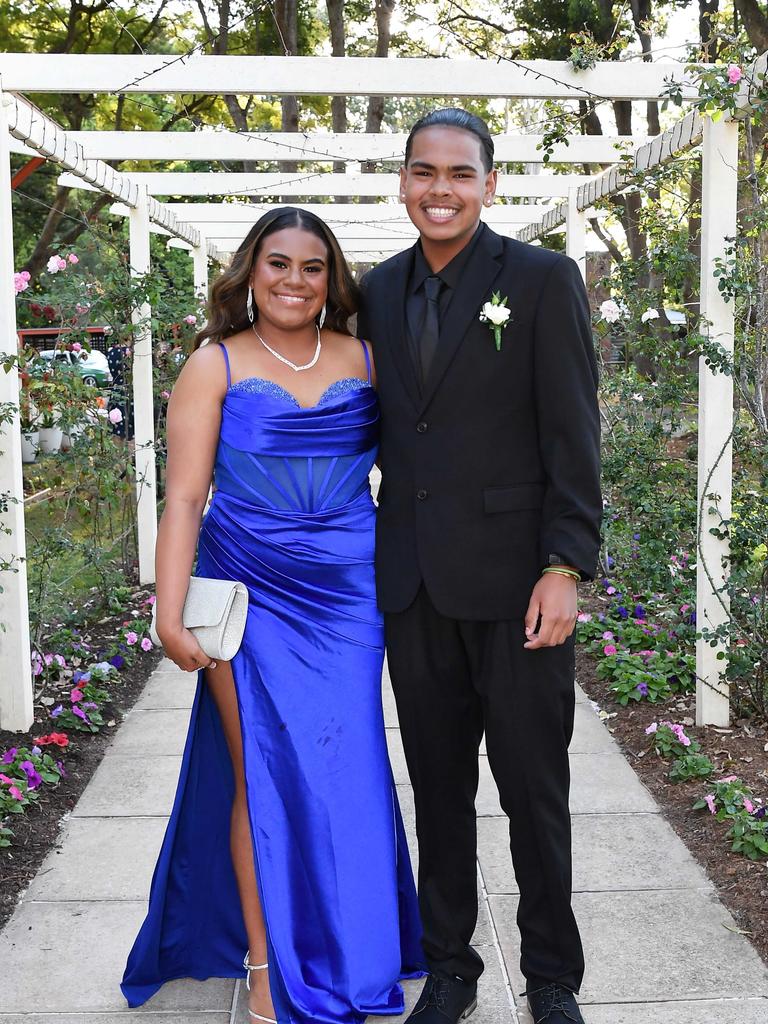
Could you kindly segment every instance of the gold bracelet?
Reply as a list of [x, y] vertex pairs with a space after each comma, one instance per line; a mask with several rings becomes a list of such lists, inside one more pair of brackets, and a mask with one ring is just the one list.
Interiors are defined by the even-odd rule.
[[563, 568], [552, 567], [548, 567], [542, 570], [542, 574], [551, 573], [563, 575], [572, 579], [577, 583], [581, 582], [581, 576], [575, 571]]

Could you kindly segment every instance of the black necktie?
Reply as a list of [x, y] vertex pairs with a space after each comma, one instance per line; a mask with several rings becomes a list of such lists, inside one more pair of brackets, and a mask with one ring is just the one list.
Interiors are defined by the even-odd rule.
[[439, 296], [443, 283], [440, 277], [430, 276], [424, 280], [424, 289], [426, 300], [426, 310], [419, 343], [422, 383], [426, 382], [428, 371], [439, 342]]

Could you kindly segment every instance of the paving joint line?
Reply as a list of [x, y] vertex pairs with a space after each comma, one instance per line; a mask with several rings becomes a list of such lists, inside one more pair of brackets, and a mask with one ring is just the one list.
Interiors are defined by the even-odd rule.
[[494, 946], [501, 971], [510, 1007], [513, 1023], [518, 1024], [519, 1021], [515, 999], [495, 923], [482, 870], [479, 859], [476, 859], [478, 881], [490, 924], [490, 928]]

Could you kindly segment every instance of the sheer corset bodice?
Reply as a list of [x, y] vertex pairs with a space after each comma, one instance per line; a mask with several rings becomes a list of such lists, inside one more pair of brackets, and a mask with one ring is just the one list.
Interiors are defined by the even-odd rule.
[[253, 376], [229, 386], [223, 403], [221, 430], [215, 465], [215, 485], [217, 494], [259, 507], [305, 514], [323, 512], [347, 505], [369, 493], [368, 477], [377, 453], [379, 418], [377, 399], [369, 381], [349, 376], [330, 385], [313, 408], [301, 407], [292, 394], [274, 382]]

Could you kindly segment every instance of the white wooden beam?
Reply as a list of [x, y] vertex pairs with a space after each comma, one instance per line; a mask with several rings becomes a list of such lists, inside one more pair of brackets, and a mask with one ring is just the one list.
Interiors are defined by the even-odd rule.
[[[280, 133], [260, 133], [238, 132], [225, 129], [204, 128], [196, 131], [122, 131], [68, 131], [67, 137], [81, 146], [85, 157], [104, 160], [211, 161], [276, 161], [282, 159], [293, 159], [305, 162], [360, 161], [374, 160], [402, 163], [407, 137], [406, 133]], [[648, 137], [576, 135], [554, 146], [548, 163], [614, 163], [626, 152], [650, 141]], [[496, 163], [516, 162], [528, 164], [543, 164], [543, 136], [505, 133], [494, 136]], [[12, 140], [12, 151], [31, 156], [36, 153], [19, 140]]]
[[[96, 187], [99, 191], [110, 195], [132, 207], [139, 201], [139, 186], [132, 182], [129, 177], [117, 171], [102, 161], [86, 158], [80, 144], [70, 139], [65, 131], [41, 111], [22, 97], [6, 95], [7, 101], [6, 110], [8, 129], [12, 136], [23, 141], [38, 155], [52, 160], [73, 173], [81, 180]], [[152, 221], [161, 225], [168, 231], [195, 245], [198, 241], [196, 233], [185, 225], [177, 222], [164, 205], [153, 198], [148, 198], [148, 215]], [[0, 67], [0, 86], [6, 87]]]
[[[325, 203], [317, 204], [297, 203], [292, 205], [311, 212], [325, 220], [334, 230], [347, 224], [366, 223], [373, 230], [393, 225], [411, 225], [403, 205], [396, 203], [363, 204]], [[274, 204], [224, 203], [172, 203], [166, 204], [178, 218], [200, 230], [205, 230], [207, 225], [243, 224], [250, 228], [264, 213], [275, 208]], [[540, 204], [506, 204], [497, 202], [491, 207], [482, 211], [481, 218], [492, 226], [528, 224], [539, 219], [549, 206]], [[115, 203], [110, 208], [110, 213], [127, 217], [130, 209], [123, 204]], [[209, 256], [212, 244], [209, 239]]]
[[[698, 505], [699, 510], [697, 564], [697, 628], [715, 629], [730, 620], [730, 601], [723, 589], [728, 578], [729, 539], [711, 534], [712, 528], [722, 532], [721, 519], [730, 519], [732, 487], [733, 376], [713, 372], [701, 357], [699, 366]], [[710, 340], [719, 343], [732, 359], [734, 348], [734, 308], [722, 294], [715, 276], [715, 261], [724, 259], [730, 242], [737, 232], [738, 122], [724, 120], [714, 123], [706, 117], [703, 125], [700, 301], [702, 317]], [[696, 646], [697, 691], [696, 702], [696, 720], [699, 725], [727, 726], [729, 722], [729, 686], [725, 676], [727, 644], [721, 643], [713, 647], [700, 637]]]
[[[31, 727], [34, 719], [27, 584], [25, 531], [19, 414], [19, 375], [15, 368], [6, 374], [0, 365], [0, 403], [10, 403], [18, 410], [11, 422], [0, 428], [0, 561], [11, 566], [0, 574], [0, 729], [24, 732]], [[0, 88], [0, 359], [18, 353], [18, 343], [13, 282], [14, 258], [10, 170], [5, 95]]]
[[[293, 173], [186, 172], [159, 171], [155, 172], [129, 172], [130, 179], [153, 195], [176, 196], [241, 196], [263, 197], [272, 195], [291, 196], [346, 196], [389, 197], [399, 195], [399, 175], [385, 173], [349, 174], [301, 171]], [[497, 195], [501, 197], [547, 197], [567, 195], [570, 188], [590, 182], [590, 176], [569, 174], [512, 175], [500, 174], [498, 180]], [[61, 174], [58, 184], [71, 188], [94, 189], [89, 184], [70, 174]]]
[[472, 59], [263, 56], [157, 55], [2, 53], [0, 57], [0, 69], [6, 89], [19, 92], [80, 93], [149, 93], [294, 95], [298, 87], [303, 95], [488, 97], [511, 98], [587, 98], [653, 100], [662, 98], [668, 79], [681, 84], [683, 99], [694, 99], [697, 94], [693, 79], [682, 64], [605, 61], [586, 71], [574, 70], [567, 62], [543, 60], [513, 62]]
[[576, 261], [583, 279], [586, 284], [586, 219], [584, 211], [579, 209], [577, 203], [577, 191], [575, 187], [569, 191], [567, 202], [566, 225], [566, 254]]
[[[133, 367], [133, 404], [134, 414], [139, 576], [141, 584], [153, 583], [155, 579], [154, 559], [157, 530], [157, 495], [154, 420], [151, 308], [146, 302], [132, 310], [132, 321], [134, 326]], [[130, 210], [129, 227], [131, 276], [142, 277], [150, 272], [150, 224], [148, 210], [149, 198], [139, 196], [135, 206]]]
[[[692, 110], [672, 127], [636, 151], [633, 162], [634, 172], [652, 168], [669, 160], [699, 143], [702, 139], [703, 121], [697, 110]], [[600, 199], [617, 193], [632, 182], [632, 172], [621, 165], [615, 165], [593, 178], [588, 183], [577, 187], [576, 207], [580, 210], [587, 209]], [[521, 240], [529, 242], [546, 234], [566, 220], [568, 203], [563, 202], [543, 216], [540, 222], [532, 224], [521, 231], [518, 236]]]

